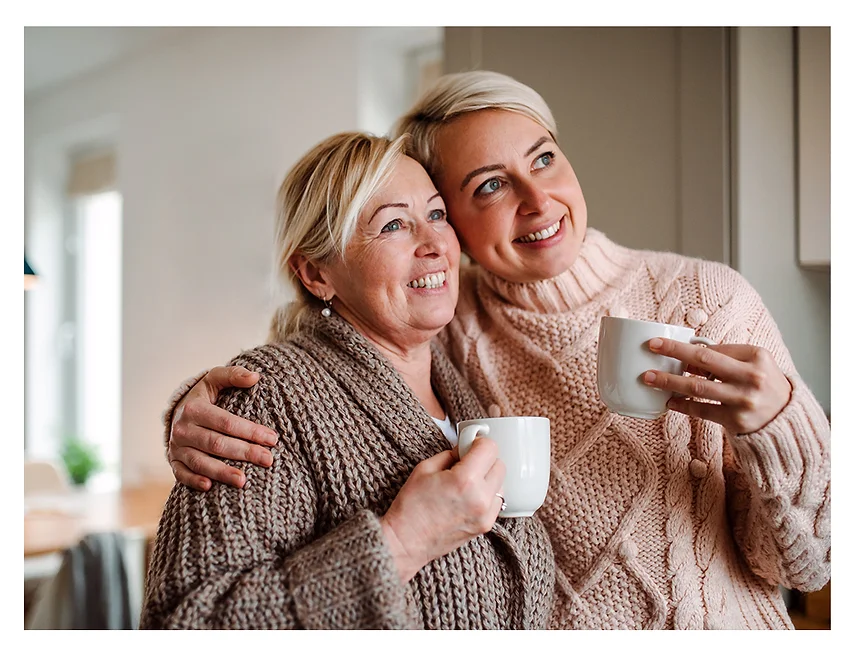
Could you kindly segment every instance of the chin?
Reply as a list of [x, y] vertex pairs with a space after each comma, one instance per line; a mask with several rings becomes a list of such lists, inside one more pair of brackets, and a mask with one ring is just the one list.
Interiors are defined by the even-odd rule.
[[420, 324], [425, 330], [434, 331], [437, 333], [443, 329], [453, 320], [455, 309], [453, 307], [449, 310], [438, 311], [433, 313], [428, 317], [424, 318]]

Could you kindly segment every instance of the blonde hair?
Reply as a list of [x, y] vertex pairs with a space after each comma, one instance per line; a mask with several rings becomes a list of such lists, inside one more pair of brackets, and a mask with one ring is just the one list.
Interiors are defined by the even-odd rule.
[[295, 290], [295, 301], [276, 310], [272, 320], [268, 341], [277, 342], [298, 331], [302, 320], [310, 309], [320, 307], [319, 300], [307, 290], [289, 264], [289, 260], [296, 252], [317, 263], [326, 263], [341, 257], [355, 230], [359, 214], [369, 200], [385, 182], [404, 153], [406, 138], [401, 136], [394, 140], [357, 132], [345, 132], [325, 139], [305, 154], [287, 174], [278, 192], [275, 244], [277, 256], [276, 267], [280, 278]]
[[542, 97], [533, 89], [506, 75], [490, 71], [472, 71], [441, 76], [416, 102], [412, 109], [396, 122], [391, 132], [392, 137], [406, 134], [410, 135], [409, 155], [420, 162], [431, 176], [437, 173], [439, 165], [435, 145], [436, 137], [440, 129], [461, 114], [486, 109], [497, 109], [519, 113], [533, 120], [548, 130], [553, 139], [557, 142], [557, 127], [550, 109]]

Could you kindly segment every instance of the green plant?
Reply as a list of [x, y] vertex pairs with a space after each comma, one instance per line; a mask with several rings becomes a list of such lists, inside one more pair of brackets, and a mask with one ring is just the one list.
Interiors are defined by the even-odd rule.
[[61, 452], [61, 457], [71, 480], [78, 485], [82, 485], [86, 483], [91, 475], [101, 469], [102, 465], [98, 452], [97, 447], [75, 437], [67, 437], [64, 442]]

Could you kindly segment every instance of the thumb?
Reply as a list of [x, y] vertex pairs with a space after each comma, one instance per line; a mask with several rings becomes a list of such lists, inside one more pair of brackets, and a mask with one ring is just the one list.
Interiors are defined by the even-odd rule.
[[253, 372], [241, 366], [219, 366], [212, 369], [204, 378], [209, 391], [214, 398], [224, 389], [232, 387], [243, 388], [248, 388], [255, 384], [260, 377], [259, 373]]
[[430, 457], [420, 462], [418, 466], [420, 471], [426, 474], [439, 472], [448, 469], [457, 462], [457, 458], [451, 450], [445, 450]]

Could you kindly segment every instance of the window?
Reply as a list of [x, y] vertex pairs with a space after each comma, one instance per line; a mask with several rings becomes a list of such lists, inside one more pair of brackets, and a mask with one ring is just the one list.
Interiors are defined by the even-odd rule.
[[74, 356], [75, 386], [69, 393], [74, 397], [76, 435], [97, 446], [105, 468], [93, 481], [93, 485], [118, 486], [120, 470], [121, 394], [121, 197], [116, 191], [79, 197], [75, 205], [77, 230], [75, 325], [77, 337]]
[[38, 287], [27, 292], [25, 325], [26, 339], [26, 453], [29, 458], [59, 460], [64, 440], [74, 436], [96, 446], [104, 467], [86, 485], [94, 489], [116, 488], [120, 483], [121, 431], [121, 342], [122, 198], [114, 188], [114, 170], [112, 153], [103, 153], [71, 159], [66, 176], [49, 177], [50, 170], [39, 179], [39, 195], [34, 200], [28, 247], [38, 257], [40, 278]]

